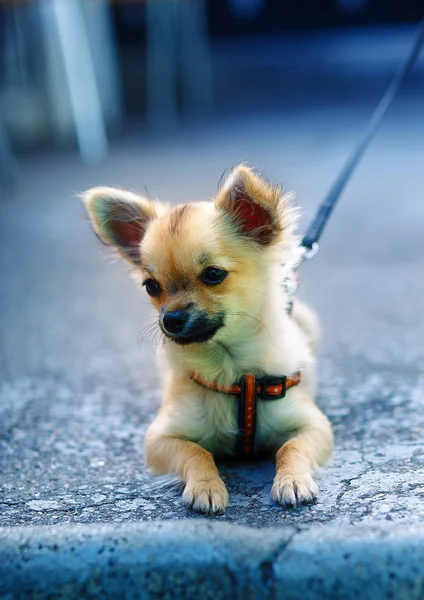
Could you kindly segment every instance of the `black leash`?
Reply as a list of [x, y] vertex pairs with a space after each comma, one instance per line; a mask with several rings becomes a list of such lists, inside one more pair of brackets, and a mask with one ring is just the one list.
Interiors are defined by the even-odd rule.
[[318, 241], [337, 201], [341, 195], [354, 170], [376, 132], [385, 114], [392, 103], [404, 80], [412, 68], [419, 55], [424, 42], [424, 18], [420, 23], [418, 35], [412, 48], [406, 60], [394, 77], [374, 112], [370, 120], [362, 138], [352, 154], [347, 161], [321, 204], [315, 217], [304, 237], [301, 244], [305, 249], [305, 258], [312, 258], [318, 249]]

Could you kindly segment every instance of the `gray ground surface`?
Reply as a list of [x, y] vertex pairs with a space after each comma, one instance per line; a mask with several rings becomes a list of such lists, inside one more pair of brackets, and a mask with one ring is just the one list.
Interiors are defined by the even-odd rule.
[[[97, 184], [125, 186], [142, 191], [145, 184], [152, 195], [174, 202], [212, 197], [222, 170], [243, 159], [264, 170], [269, 177], [296, 191], [306, 224], [363, 127], [380, 87], [369, 101], [326, 105], [303, 105], [267, 115], [242, 115], [207, 126], [197, 126], [164, 141], [150, 141], [135, 131], [115, 144], [106, 165], [92, 170], [85, 169], [73, 155], [53, 154], [22, 160], [20, 185], [14, 195], [3, 195], [0, 205], [0, 261], [1, 283], [0, 330], [0, 526], [139, 521], [163, 519], [204, 519], [183, 507], [178, 489], [164, 489], [146, 474], [143, 458], [143, 433], [159, 406], [160, 392], [152, 342], [138, 340], [150, 311], [145, 294], [132, 283], [123, 264], [112, 261], [91, 233], [75, 193]], [[270, 502], [273, 462], [221, 464], [221, 472], [230, 492], [230, 507], [218, 520], [258, 527], [267, 526], [393, 522], [412, 524], [424, 518], [424, 321], [423, 316], [424, 278], [422, 237], [424, 217], [424, 141], [423, 80], [417, 75], [394, 107], [347, 191], [324, 236], [321, 254], [302, 269], [301, 296], [314, 306], [321, 317], [324, 332], [320, 358], [318, 402], [333, 423], [337, 439], [332, 464], [318, 476], [320, 495], [318, 504], [288, 511]]]

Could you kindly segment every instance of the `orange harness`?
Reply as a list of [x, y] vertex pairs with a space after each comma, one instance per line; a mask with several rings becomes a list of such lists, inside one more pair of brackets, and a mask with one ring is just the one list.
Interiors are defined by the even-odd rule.
[[254, 439], [256, 427], [256, 420], [257, 400], [271, 401], [284, 398], [287, 390], [296, 385], [301, 381], [301, 376], [300, 371], [291, 377], [283, 376], [271, 376], [257, 377], [253, 374], [245, 374], [240, 381], [235, 384], [228, 386], [219, 385], [215, 382], [208, 382], [194, 372], [190, 372], [189, 377], [195, 382], [206, 389], [217, 392], [234, 395], [238, 396], [239, 401], [238, 420], [239, 425], [238, 446], [238, 452], [241, 457], [249, 457], [253, 455]]

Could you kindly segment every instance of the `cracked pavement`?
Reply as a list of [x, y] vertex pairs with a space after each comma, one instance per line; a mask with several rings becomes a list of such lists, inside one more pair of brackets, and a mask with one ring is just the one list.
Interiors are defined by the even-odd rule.
[[[365, 123], [373, 102], [366, 100], [341, 107], [304, 106], [262, 117], [245, 115], [213, 126], [197, 125], [166, 140], [144, 141], [138, 130], [117, 141], [106, 164], [87, 171], [73, 154], [55, 153], [23, 158], [18, 189], [11, 195], [3, 193], [0, 208], [1, 309], [0, 314], [0, 522], [1, 526], [73, 524], [192, 519], [205, 520], [182, 506], [179, 486], [169, 488], [146, 473], [143, 457], [143, 436], [160, 403], [160, 387], [154, 359], [154, 339], [138, 339], [151, 314], [146, 298], [128, 277], [124, 264], [112, 261], [91, 233], [75, 194], [96, 184], [115, 185], [143, 191], [144, 184], [154, 196], [174, 202], [211, 197], [223, 170], [242, 159], [264, 170], [269, 177], [296, 191], [305, 226]], [[417, 76], [404, 90], [352, 180], [323, 237], [321, 253], [302, 269], [300, 295], [316, 309], [322, 321], [323, 339], [320, 355], [318, 403], [334, 424], [336, 450], [331, 465], [317, 476], [320, 493], [318, 503], [293, 510], [276, 507], [270, 499], [273, 461], [220, 464], [220, 471], [231, 495], [228, 511], [213, 520], [260, 528], [265, 526], [307, 528], [316, 524], [349, 525], [391, 523], [413, 525], [424, 518], [424, 320], [422, 315], [424, 292], [422, 245], [424, 165], [422, 100], [423, 80]]]

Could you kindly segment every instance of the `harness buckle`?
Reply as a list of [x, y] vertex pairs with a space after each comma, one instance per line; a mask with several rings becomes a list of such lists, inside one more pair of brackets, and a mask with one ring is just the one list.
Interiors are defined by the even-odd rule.
[[[287, 378], [286, 376], [281, 377], [266, 376], [257, 379], [257, 384], [261, 385], [262, 389], [261, 393], [257, 392], [258, 399], [266, 400], [276, 400], [284, 398], [286, 394]], [[282, 389], [281, 392], [277, 394], [270, 394], [268, 391], [268, 387], [277, 387], [281, 385]]]

